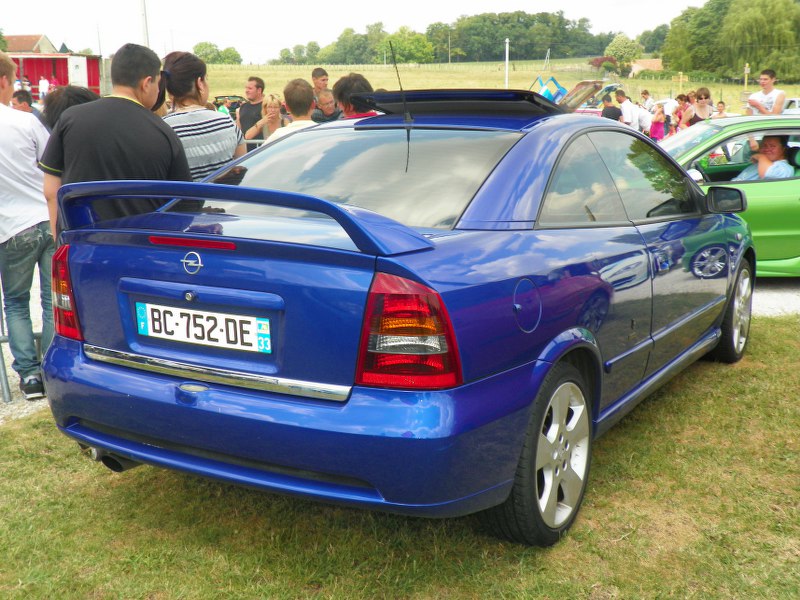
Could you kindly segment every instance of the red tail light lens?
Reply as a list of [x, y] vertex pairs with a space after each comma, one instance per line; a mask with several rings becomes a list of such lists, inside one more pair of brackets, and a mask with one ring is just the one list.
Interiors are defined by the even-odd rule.
[[52, 289], [55, 333], [68, 338], [83, 341], [80, 325], [78, 320], [68, 265], [69, 245], [63, 245], [58, 248], [54, 254], [52, 261]]
[[404, 278], [384, 273], [377, 273], [370, 288], [360, 346], [356, 380], [359, 385], [408, 389], [442, 389], [456, 386], [462, 383], [460, 362], [450, 319], [438, 293], [424, 285]]

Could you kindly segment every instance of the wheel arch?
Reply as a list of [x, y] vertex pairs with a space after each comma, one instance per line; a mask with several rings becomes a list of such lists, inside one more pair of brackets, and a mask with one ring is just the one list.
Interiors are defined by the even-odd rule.
[[567, 362], [576, 367], [584, 379], [587, 386], [587, 392], [592, 396], [589, 398], [592, 417], [592, 429], [593, 437], [596, 432], [596, 424], [599, 412], [599, 401], [602, 389], [602, 357], [597, 340], [591, 332], [584, 328], [575, 328], [564, 332], [549, 343], [539, 358], [551, 365], [548, 371], [561, 361]]
[[[748, 260], [751, 266], [751, 268], [754, 278], [757, 274], [756, 269], [757, 269], [756, 256], [755, 249], [751, 246], [744, 252], [742, 260]], [[738, 270], [738, 264], [737, 267]]]

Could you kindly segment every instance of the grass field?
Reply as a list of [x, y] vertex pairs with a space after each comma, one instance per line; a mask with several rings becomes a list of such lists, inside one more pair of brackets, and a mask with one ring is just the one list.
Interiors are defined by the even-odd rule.
[[800, 413], [796, 396], [800, 387], [800, 318], [755, 318], [749, 354], [736, 366], [699, 362], [656, 393], [597, 442], [585, 505], [568, 537], [550, 550], [526, 548], [485, 535], [473, 519], [421, 520], [329, 506], [247, 490], [147, 466], [116, 475], [81, 455], [76, 444], [57, 432], [47, 411], [0, 426], [0, 599], [198, 599], [313, 598], [357, 599], [592, 598], [796, 599], [800, 572]]
[[[505, 84], [505, 63], [465, 63], [418, 65], [397, 65], [403, 89], [434, 88], [503, 88]], [[247, 77], [254, 75], [265, 79], [267, 92], [281, 94], [286, 83], [296, 77], [310, 80], [311, 66], [269, 65], [209, 65], [211, 95], [242, 94]], [[543, 61], [512, 62], [509, 66], [509, 89], [529, 89], [538, 75], [546, 80], [553, 75], [567, 90], [580, 80], [598, 78], [598, 73], [590, 68], [585, 59], [561, 60], [550, 62], [550, 69], [543, 72]], [[726, 83], [693, 81], [682, 84], [670, 81], [661, 81], [636, 78], [621, 80], [633, 101], [639, 101], [642, 89], [648, 89], [656, 99], [670, 97], [704, 85], [710, 89], [714, 101], [723, 100], [731, 107], [740, 109], [743, 87]], [[393, 65], [324, 65], [330, 76], [330, 87], [340, 77], [352, 71], [363, 73], [370, 81], [373, 88], [398, 89], [398, 78]], [[800, 97], [800, 85], [780, 86], [790, 97]], [[750, 81], [749, 91], [758, 90], [757, 81]]]

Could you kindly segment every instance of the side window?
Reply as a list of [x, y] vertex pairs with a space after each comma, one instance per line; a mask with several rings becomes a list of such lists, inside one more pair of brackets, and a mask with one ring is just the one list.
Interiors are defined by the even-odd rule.
[[541, 226], [589, 226], [625, 223], [629, 222], [618, 193], [604, 164], [591, 142], [584, 135], [573, 141], [561, 156], [549, 183], [538, 221]]
[[742, 135], [727, 139], [718, 146], [700, 156], [692, 165], [703, 173], [705, 179], [711, 181], [729, 181], [750, 164], [750, 159], [752, 152], [750, 145], [750, 139], [759, 144], [762, 136], [759, 132], [750, 136]]
[[[795, 170], [800, 167], [797, 163], [797, 150], [793, 149], [800, 145], [799, 136], [788, 135], [783, 131], [775, 131], [763, 130], [730, 138], [710, 151], [699, 156], [691, 165], [702, 173], [705, 182], [725, 182], [733, 180], [752, 164], [751, 158], [753, 153], [751, 142], [760, 147], [764, 137], [772, 135], [785, 136], [788, 144], [785, 157], [790, 166]], [[767, 180], [786, 178], [797, 175], [791, 171], [788, 175], [784, 173], [768, 177]], [[752, 181], [760, 181], [756, 176]]]
[[620, 132], [593, 132], [588, 135], [598, 150], [613, 179], [621, 197], [625, 210], [632, 221], [659, 219], [696, 213], [698, 209], [690, 192], [685, 174], [677, 168], [649, 144], [631, 135]]

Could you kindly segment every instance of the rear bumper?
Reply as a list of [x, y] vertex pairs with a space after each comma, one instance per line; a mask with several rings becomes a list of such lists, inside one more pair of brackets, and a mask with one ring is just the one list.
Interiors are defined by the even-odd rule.
[[60, 430], [77, 441], [129, 459], [266, 490], [406, 514], [446, 517], [468, 514], [502, 502], [510, 490], [529, 415], [530, 402], [548, 365], [533, 363], [456, 389], [439, 392], [408, 392], [354, 387], [347, 402], [338, 403], [298, 398], [264, 391], [244, 390], [213, 383], [187, 386], [198, 382], [87, 360], [80, 343], [56, 337], [46, 356], [43, 369], [53, 414]]

